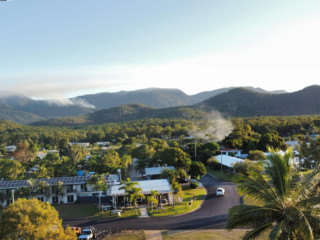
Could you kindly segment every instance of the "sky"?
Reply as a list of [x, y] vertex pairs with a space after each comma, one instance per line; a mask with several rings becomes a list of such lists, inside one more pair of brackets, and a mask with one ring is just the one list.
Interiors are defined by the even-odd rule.
[[234, 86], [251, 86], [271, 90], [297, 91], [309, 85], [320, 84], [320, 0], [284, 0], [280, 1], [272, 0], [163, 0], [159, 1], [141, 0], [96, 0], [92, 1], [82, 0], [12, 0], [0, 2], [0, 91], [13, 91], [38, 99], [56, 99], [102, 92], [128, 91], [152, 87], [163, 88], [177, 88], [190, 95], [205, 91]]

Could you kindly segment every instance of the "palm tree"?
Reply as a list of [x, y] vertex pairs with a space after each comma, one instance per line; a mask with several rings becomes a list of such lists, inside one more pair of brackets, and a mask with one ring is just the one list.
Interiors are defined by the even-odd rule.
[[135, 207], [135, 214], [137, 215], [136, 205], [137, 199], [141, 198], [145, 199], [145, 195], [142, 192], [142, 188], [138, 187], [134, 187], [129, 191], [130, 195], [129, 193], [129, 198], [130, 202], [133, 202]]
[[245, 193], [259, 201], [260, 206], [248, 205], [240, 205], [230, 208], [228, 214], [228, 222], [226, 228], [230, 230], [235, 228], [252, 226], [253, 230], [247, 232], [242, 239], [254, 239], [260, 236], [264, 232], [269, 232], [269, 239], [308, 239], [312, 240], [319, 236], [320, 232], [320, 218], [319, 211], [320, 197], [318, 189], [320, 182], [320, 171], [318, 169], [309, 174], [305, 175], [298, 172], [291, 164], [292, 150], [287, 151], [283, 157], [271, 149], [272, 154], [270, 157], [265, 170], [265, 175], [254, 169], [249, 176], [243, 175], [239, 181], [239, 189]]
[[61, 181], [60, 181], [56, 183], [53, 188], [54, 190], [55, 195], [59, 197], [60, 197], [60, 201], [58, 202], [63, 203], [64, 191], [63, 184], [65, 184]]
[[151, 193], [150, 196], [147, 197], [147, 202], [150, 203], [152, 210], [152, 214], [153, 212], [153, 206], [158, 204], [158, 201], [157, 196], [161, 195], [158, 193], [159, 192], [151, 189]]
[[37, 192], [40, 194], [44, 195], [46, 198], [44, 202], [46, 202], [48, 197], [50, 196], [50, 186], [47, 182], [43, 181], [39, 181], [37, 185]]
[[107, 191], [107, 186], [106, 182], [105, 175], [92, 175], [88, 181], [86, 182], [89, 184], [93, 185], [92, 188], [94, 190], [98, 192], [99, 194], [99, 209], [101, 209], [101, 193]]
[[36, 188], [38, 181], [35, 179], [31, 179], [33, 178], [27, 180], [27, 181], [30, 187], [31, 191], [30, 190], [31, 194], [32, 196], [35, 192], [34, 189]]
[[[120, 186], [119, 190], [124, 190], [125, 192], [124, 203], [124, 207], [125, 205], [125, 199], [129, 197], [130, 199], [131, 189], [138, 186], [139, 186], [138, 182], [133, 182], [129, 179], [131, 178], [127, 178], [127, 181], [121, 181], [121, 188]], [[131, 201], [129, 201], [130, 206], [131, 208]]]

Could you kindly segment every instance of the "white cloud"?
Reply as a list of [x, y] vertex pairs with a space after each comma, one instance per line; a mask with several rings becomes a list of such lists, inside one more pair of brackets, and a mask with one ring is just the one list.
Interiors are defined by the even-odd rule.
[[232, 86], [249, 86], [260, 87], [268, 90], [283, 89], [291, 91], [300, 89], [308, 85], [320, 83], [320, 75], [320, 44], [320, 32], [316, 30], [320, 25], [320, 19], [314, 19], [302, 23], [277, 29], [273, 33], [266, 36], [264, 41], [255, 45], [229, 52], [203, 55], [190, 59], [160, 64], [130, 65], [117, 65], [99, 66], [67, 71], [60, 71], [49, 73], [40, 73], [16, 76], [6, 76], [7, 80], [14, 82], [19, 81], [24, 83], [13, 86], [8, 90], [24, 93], [30, 97], [63, 99], [78, 92], [94, 92], [128, 90], [152, 87], [173, 88], [179, 88], [187, 93], [192, 94], [203, 91]]

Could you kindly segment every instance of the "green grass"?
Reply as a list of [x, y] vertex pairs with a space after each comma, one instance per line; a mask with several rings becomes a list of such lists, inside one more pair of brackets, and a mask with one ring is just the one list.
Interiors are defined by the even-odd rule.
[[207, 172], [207, 173], [212, 175], [219, 179], [224, 180], [222, 181], [226, 181], [233, 182], [234, 180], [234, 174], [227, 173], [223, 172], [222, 174], [220, 170], [215, 170], [208, 166], [206, 166]]
[[[59, 217], [62, 218], [78, 218], [97, 217], [101, 217], [101, 210], [100, 212], [95, 204], [66, 204], [64, 205], [58, 205], [54, 206], [59, 213]], [[140, 215], [140, 211], [141, 210], [137, 209], [137, 213], [138, 215], [135, 214], [135, 210], [133, 209], [129, 209], [131, 210], [126, 210], [125, 212], [121, 212], [121, 214], [120, 218], [129, 217], [136, 217]], [[118, 214], [113, 214], [108, 212], [104, 212], [102, 217], [110, 217], [119, 218]]]
[[126, 239], [135, 240], [143, 240], [147, 239], [145, 237], [144, 231], [134, 231], [136, 232], [129, 231], [131, 232], [127, 231], [129, 232], [123, 232], [116, 234], [108, 235], [106, 239], [111, 240], [128, 240]]
[[[195, 240], [193, 239], [202, 240], [218, 240], [216, 239], [223, 240], [240, 240], [247, 230], [248, 229], [238, 229], [230, 231], [229, 231], [223, 229], [219, 230], [202, 230], [180, 231], [163, 231], [163, 239], [166, 240]], [[266, 234], [261, 237], [256, 240], [264, 240], [268, 239]]]
[[[162, 210], [154, 209], [152, 214], [151, 208], [147, 208], [148, 214], [153, 217], [172, 216], [177, 215], [189, 212], [194, 210], [198, 208], [205, 197], [206, 192], [204, 188], [199, 188], [197, 189], [192, 189], [184, 190], [180, 196], [183, 198], [183, 202], [179, 204], [175, 204], [174, 209], [173, 209], [171, 205], [167, 205], [163, 206], [164, 210]], [[191, 208], [189, 207], [189, 203], [192, 199], [193, 201], [193, 196], [196, 196], [196, 201], [192, 202]]]
[[59, 217], [62, 218], [81, 218], [92, 217], [101, 216], [101, 212], [99, 211], [98, 210], [97, 206], [93, 204], [61, 204], [63, 205], [58, 205], [54, 206], [59, 213]]

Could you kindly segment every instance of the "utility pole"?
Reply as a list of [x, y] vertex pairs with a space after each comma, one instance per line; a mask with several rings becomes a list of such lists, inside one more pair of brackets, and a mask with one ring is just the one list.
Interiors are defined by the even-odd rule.
[[11, 190], [12, 196], [12, 203], [14, 204], [15, 201], [14, 196], [14, 189]]
[[196, 137], [194, 141], [195, 147], [195, 162], [196, 160]]
[[223, 156], [222, 152], [223, 153], [221, 150], [221, 164], [220, 162], [221, 168], [221, 174], [223, 174], [222, 165], [222, 154]]

